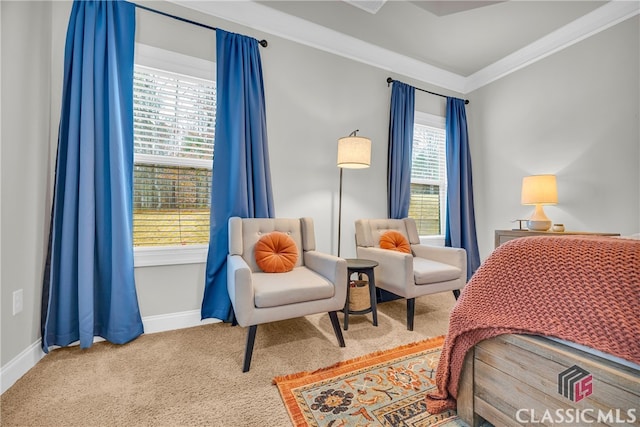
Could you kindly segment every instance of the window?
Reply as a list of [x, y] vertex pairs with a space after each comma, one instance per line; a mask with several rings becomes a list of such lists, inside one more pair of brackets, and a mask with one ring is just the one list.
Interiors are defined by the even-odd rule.
[[419, 235], [423, 236], [436, 235], [444, 235], [446, 200], [446, 194], [445, 127], [444, 118], [423, 113], [415, 112], [412, 160], [411, 193], [409, 212], [409, 217], [415, 219]]
[[[137, 56], [134, 71], [134, 149], [133, 204], [133, 242], [136, 254], [136, 266], [145, 265], [172, 264], [186, 262], [202, 262], [205, 258], [209, 235], [210, 202], [214, 141], [216, 102], [216, 88], [214, 79], [198, 77], [198, 66], [191, 69], [185, 66], [184, 58], [177, 58], [183, 68], [178, 72], [174, 72], [170, 62], [157, 60], [177, 55], [147, 47], [146, 52], [157, 61], [145, 61]], [[139, 262], [141, 250], [146, 254], [169, 250], [173, 252], [164, 262], [151, 261]], [[189, 261], [175, 260], [175, 252], [184, 248], [193, 255], [195, 249], [200, 254]], [[214, 71], [214, 63], [208, 63]]]

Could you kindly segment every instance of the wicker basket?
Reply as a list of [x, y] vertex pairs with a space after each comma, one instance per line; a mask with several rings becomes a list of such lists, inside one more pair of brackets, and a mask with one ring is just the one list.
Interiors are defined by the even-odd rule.
[[365, 310], [371, 307], [368, 281], [362, 280], [356, 280], [350, 282], [349, 296], [349, 311], [360, 311]]

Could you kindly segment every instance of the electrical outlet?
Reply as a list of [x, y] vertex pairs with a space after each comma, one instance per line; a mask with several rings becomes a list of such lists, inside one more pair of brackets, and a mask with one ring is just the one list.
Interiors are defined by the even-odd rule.
[[13, 315], [15, 315], [19, 313], [23, 310], [23, 291], [24, 290], [20, 289], [18, 290], [13, 292]]

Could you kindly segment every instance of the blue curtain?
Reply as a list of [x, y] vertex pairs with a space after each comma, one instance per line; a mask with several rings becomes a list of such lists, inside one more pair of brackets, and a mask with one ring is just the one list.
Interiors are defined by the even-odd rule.
[[415, 88], [402, 82], [394, 81], [392, 86], [389, 133], [388, 162], [387, 176], [388, 186], [388, 217], [394, 219], [400, 219], [408, 216], [410, 200], [410, 188], [412, 157], [413, 135], [415, 104]]
[[135, 18], [135, 5], [120, 1], [74, 1], [67, 32], [64, 62], [64, 82], [49, 246], [43, 284], [42, 348], [46, 353], [51, 345], [66, 346], [79, 339], [81, 348], [91, 347], [94, 336], [100, 336], [113, 343], [120, 344], [128, 342], [143, 333], [134, 280], [132, 236], [133, 108], [133, 73]]
[[228, 253], [228, 220], [231, 216], [265, 218], [274, 217], [267, 140], [266, 114], [261, 62], [258, 41], [252, 38], [218, 29], [216, 33], [217, 77], [217, 104], [211, 204], [211, 222], [210, 239], [206, 270], [206, 281], [201, 312], [202, 318], [214, 318], [230, 320], [232, 310], [227, 288], [226, 258]]
[[471, 277], [480, 264], [480, 259], [476, 235], [473, 193], [471, 159], [469, 148], [465, 103], [462, 99], [447, 97], [446, 128], [446, 151], [447, 173], [447, 211], [445, 241], [445, 246], [464, 248], [467, 253], [467, 280]]

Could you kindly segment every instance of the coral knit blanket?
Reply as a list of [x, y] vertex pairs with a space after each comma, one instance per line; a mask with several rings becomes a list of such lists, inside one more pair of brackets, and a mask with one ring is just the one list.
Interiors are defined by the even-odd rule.
[[428, 411], [433, 414], [455, 408], [459, 379], [466, 353], [479, 341], [503, 334], [531, 334], [555, 337], [587, 346], [636, 363], [640, 365], [640, 240], [606, 237], [584, 236], [536, 236], [512, 240], [498, 247], [479, 268], [466, 286], [450, 315], [449, 328], [440, 358], [436, 377], [437, 391], [427, 396]]

